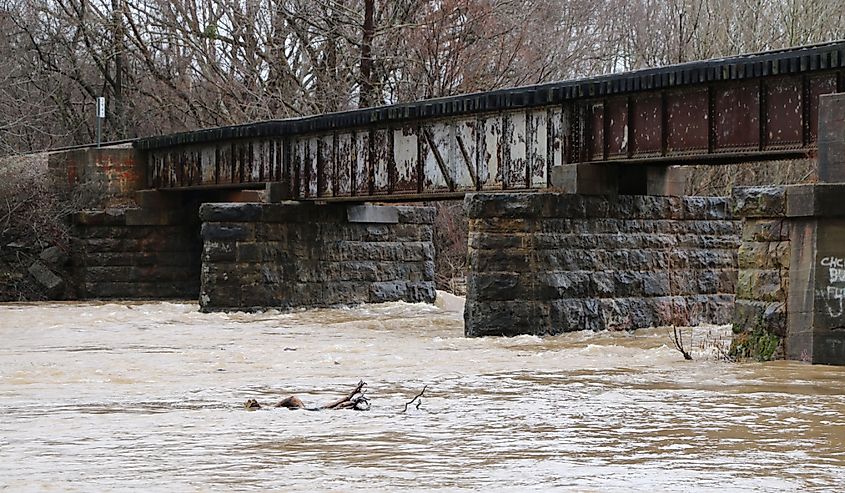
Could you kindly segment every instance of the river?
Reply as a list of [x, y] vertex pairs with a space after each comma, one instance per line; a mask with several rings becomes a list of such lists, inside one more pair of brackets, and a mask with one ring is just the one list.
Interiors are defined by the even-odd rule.
[[[464, 339], [462, 315], [458, 310], [402, 303], [281, 313], [200, 314], [195, 304], [158, 302], [119, 304], [0, 304], [0, 491], [104, 491], [137, 489], [147, 491], [303, 490], [307, 491], [430, 490], [696, 491], [705, 490], [786, 491], [842, 491], [845, 480], [845, 369], [788, 362], [735, 364], [720, 361], [715, 345], [731, 336], [727, 326], [691, 330], [694, 361], [688, 363], [670, 344], [666, 329], [570, 334], [554, 337]], [[367, 382], [371, 411], [245, 410], [243, 402], [251, 397], [266, 405], [294, 393], [309, 405], [328, 402], [351, 390], [360, 378]], [[404, 405], [427, 384], [421, 405], [402, 412]]]

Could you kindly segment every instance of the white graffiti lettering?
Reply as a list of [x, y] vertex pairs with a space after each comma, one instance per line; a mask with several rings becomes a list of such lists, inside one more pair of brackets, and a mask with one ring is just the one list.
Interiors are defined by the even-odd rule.
[[845, 269], [835, 268], [831, 267], [829, 270], [829, 275], [830, 279], [829, 282], [834, 283], [841, 282], [845, 282]]
[[816, 290], [816, 297], [825, 300], [825, 304], [830, 317], [835, 318], [842, 316], [845, 311], [845, 288], [833, 287], [830, 286], [824, 289], [820, 289]]
[[826, 257], [821, 260], [821, 265], [825, 267], [841, 268], [845, 268], [845, 259], [836, 257]]
[[837, 318], [842, 316], [845, 311], [845, 287], [833, 286], [830, 284], [845, 283], [845, 259], [838, 257], [831, 256], [823, 258], [820, 262], [821, 268], [827, 268], [829, 275], [828, 286], [822, 289], [818, 289], [816, 292], [817, 297], [824, 300], [828, 313], [831, 318]]

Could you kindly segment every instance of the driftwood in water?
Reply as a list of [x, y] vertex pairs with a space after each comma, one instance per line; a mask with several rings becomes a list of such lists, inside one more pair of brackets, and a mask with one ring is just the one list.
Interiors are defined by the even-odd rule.
[[342, 409], [365, 410], [370, 410], [370, 405], [369, 400], [364, 396], [366, 383], [362, 380], [360, 380], [355, 389], [346, 396], [332, 403], [323, 406], [318, 409]]
[[[317, 407], [307, 407], [297, 396], [293, 395], [285, 398], [271, 407], [279, 408], [315, 410], [334, 410], [338, 409], [365, 410], [370, 410], [370, 401], [364, 396], [366, 384], [362, 379], [352, 391], [345, 396], [337, 400], [325, 405]], [[249, 399], [244, 403], [244, 407], [249, 410], [255, 410], [263, 408], [255, 399]]]
[[[358, 410], [369, 410], [371, 406], [370, 402], [365, 395], [365, 388], [367, 384], [361, 380], [352, 391], [345, 396], [333, 402], [317, 407], [308, 407], [295, 395], [289, 396], [283, 399], [271, 407], [277, 408], [298, 409], [303, 409], [312, 411], [345, 409]], [[422, 390], [409, 401], [405, 405], [401, 413], [405, 413], [412, 404], [415, 404], [415, 408], [419, 409], [424, 395], [427, 389], [427, 384]], [[263, 407], [256, 399], [249, 399], [244, 403], [244, 407], [248, 410], [257, 410]]]
[[297, 396], [293, 395], [285, 398], [280, 401], [273, 406], [277, 408], [281, 407], [291, 409], [305, 409], [306, 407], [304, 404]]
[[672, 326], [673, 332], [673, 341], [676, 349], [681, 353], [685, 360], [691, 360], [693, 359], [690, 353], [686, 348], [684, 343], [682, 334], [680, 329], [675, 326]]
[[422, 397], [427, 389], [427, 385], [425, 385], [420, 393], [416, 395], [413, 399], [406, 403], [402, 412], [405, 413], [410, 405], [416, 401], [416, 409], [419, 409], [422, 402]]

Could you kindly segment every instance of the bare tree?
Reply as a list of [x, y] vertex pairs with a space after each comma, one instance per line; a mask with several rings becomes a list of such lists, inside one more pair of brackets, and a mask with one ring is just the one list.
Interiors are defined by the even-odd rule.
[[0, 153], [7, 154], [91, 141], [94, 136], [93, 101], [103, 95], [110, 101], [104, 137], [112, 139], [311, 114], [550, 81], [817, 42], [845, 37], [844, 0], [236, 0], [0, 0], [0, 23], [5, 33], [0, 42], [0, 109]]

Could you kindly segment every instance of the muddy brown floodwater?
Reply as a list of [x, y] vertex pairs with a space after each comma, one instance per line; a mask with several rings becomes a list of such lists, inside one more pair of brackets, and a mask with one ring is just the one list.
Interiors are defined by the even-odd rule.
[[[0, 305], [0, 491], [100, 491], [138, 489], [147, 491], [292, 490], [326, 491], [395, 490], [538, 490], [611, 491], [652, 490], [842, 491], [845, 486], [845, 369], [787, 362], [735, 364], [716, 361], [715, 350], [700, 341], [729, 337], [729, 328], [695, 329], [696, 361], [686, 362], [671, 346], [665, 329], [640, 330], [635, 333], [574, 333], [556, 337], [464, 339], [461, 314], [432, 306], [401, 303], [288, 313], [200, 314], [193, 303]], [[325, 403], [349, 390], [360, 378], [368, 382], [372, 408], [369, 412], [337, 411], [244, 410], [243, 402], [250, 397], [267, 404], [295, 392], [307, 403]], [[429, 386], [420, 408], [399, 413], [424, 384]]]

